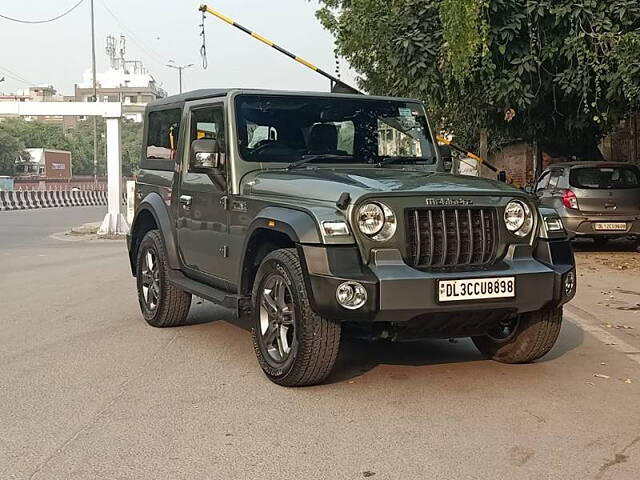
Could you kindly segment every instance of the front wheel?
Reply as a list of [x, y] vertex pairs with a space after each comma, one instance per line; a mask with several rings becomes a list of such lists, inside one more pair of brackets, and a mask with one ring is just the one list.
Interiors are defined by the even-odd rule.
[[481, 353], [494, 360], [504, 363], [515, 364], [532, 362], [546, 355], [556, 343], [560, 332], [563, 313], [562, 308], [546, 308], [541, 310], [522, 314], [502, 322], [482, 336], [472, 337], [474, 343]]
[[299, 257], [294, 249], [281, 249], [271, 253], [264, 259], [257, 273], [253, 291], [253, 317], [252, 339], [259, 364], [269, 379], [277, 384], [290, 387], [312, 385], [320, 383], [328, 376], [335, 364], [340, 344], [341, 323], [318, 316], [310, 307]]

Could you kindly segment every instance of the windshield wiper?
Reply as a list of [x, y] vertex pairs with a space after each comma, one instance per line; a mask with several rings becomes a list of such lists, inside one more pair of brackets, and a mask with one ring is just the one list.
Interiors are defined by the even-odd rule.
[[399, 162], [409, 162], [414, 163], [419, 162], [423, 162], [428, 163], [431, 159], [420, 157], [413, 157], [391, 156], [387, 157], [383, 157], [376, 165], [378, 167], [384, 167], [384, 166]]
[[351, 160], [353, 156], [349, 155], [329, 154], [315, 154], [313, 155], [303, 155], [301, 159], [297, 161], [290, 164], [287, 168], [288, 170], [292, 170], [300, 167], [306, 164], [314, 161], [323, 159], [332, 160]]

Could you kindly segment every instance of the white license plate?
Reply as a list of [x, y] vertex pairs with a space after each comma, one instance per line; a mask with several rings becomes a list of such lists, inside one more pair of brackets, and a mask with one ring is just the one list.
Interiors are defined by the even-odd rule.
[[609, 223], [601, 222], [595, 222], [595, 230], [600, 231], [627, 231], [627, 224], [623, 222], [621, 223], [615, 223], [607, 222]]
[[439, 302], [459, 301], [489, 299], [510, 298], [515, 297], [515, 277], [501, 277], [499, 278], [467, 279], [461, 280], [443, 280], [439, 281]]

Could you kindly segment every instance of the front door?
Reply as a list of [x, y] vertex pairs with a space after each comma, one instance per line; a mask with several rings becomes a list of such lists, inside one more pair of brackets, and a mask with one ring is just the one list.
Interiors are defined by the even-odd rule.
[[[228, 210], [226, 210], [228, 169], [226, 151], [226, 136], [223, 103], [193, 107], [190, 111], [189, 141], [186, 147], [189, 151], [183, 169], [177, 218], [177, 228], [179, 249], [184, 263], [191, 275], [219, 287], [224, 287], [231, 278], [231, 267], [228, 257]], [[220, 152], [224, 152], [222, 169], [224, 176], [216, 176], [191, 171], [190, 164], [192, 157], [190, 149], [193, 141], [202, 138], [215, 139], [218, 143]]]

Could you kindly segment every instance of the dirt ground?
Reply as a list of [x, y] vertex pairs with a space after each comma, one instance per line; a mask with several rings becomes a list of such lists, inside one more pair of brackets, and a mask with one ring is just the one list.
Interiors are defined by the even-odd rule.
[[640, 253], [636, 252], [632, 242], [622, 241], [611, 241], [604, 247], [598, 247], [591, 241], [585, 240], [575, 242], [574, 247], [578, 272], [578, 289], [576, 300], [567, 306], [569, 310], [577, 308], [589, 314], [602, 326], [608, 329], [615, 330], [633, 343], [636, 347], [640, 346]]

